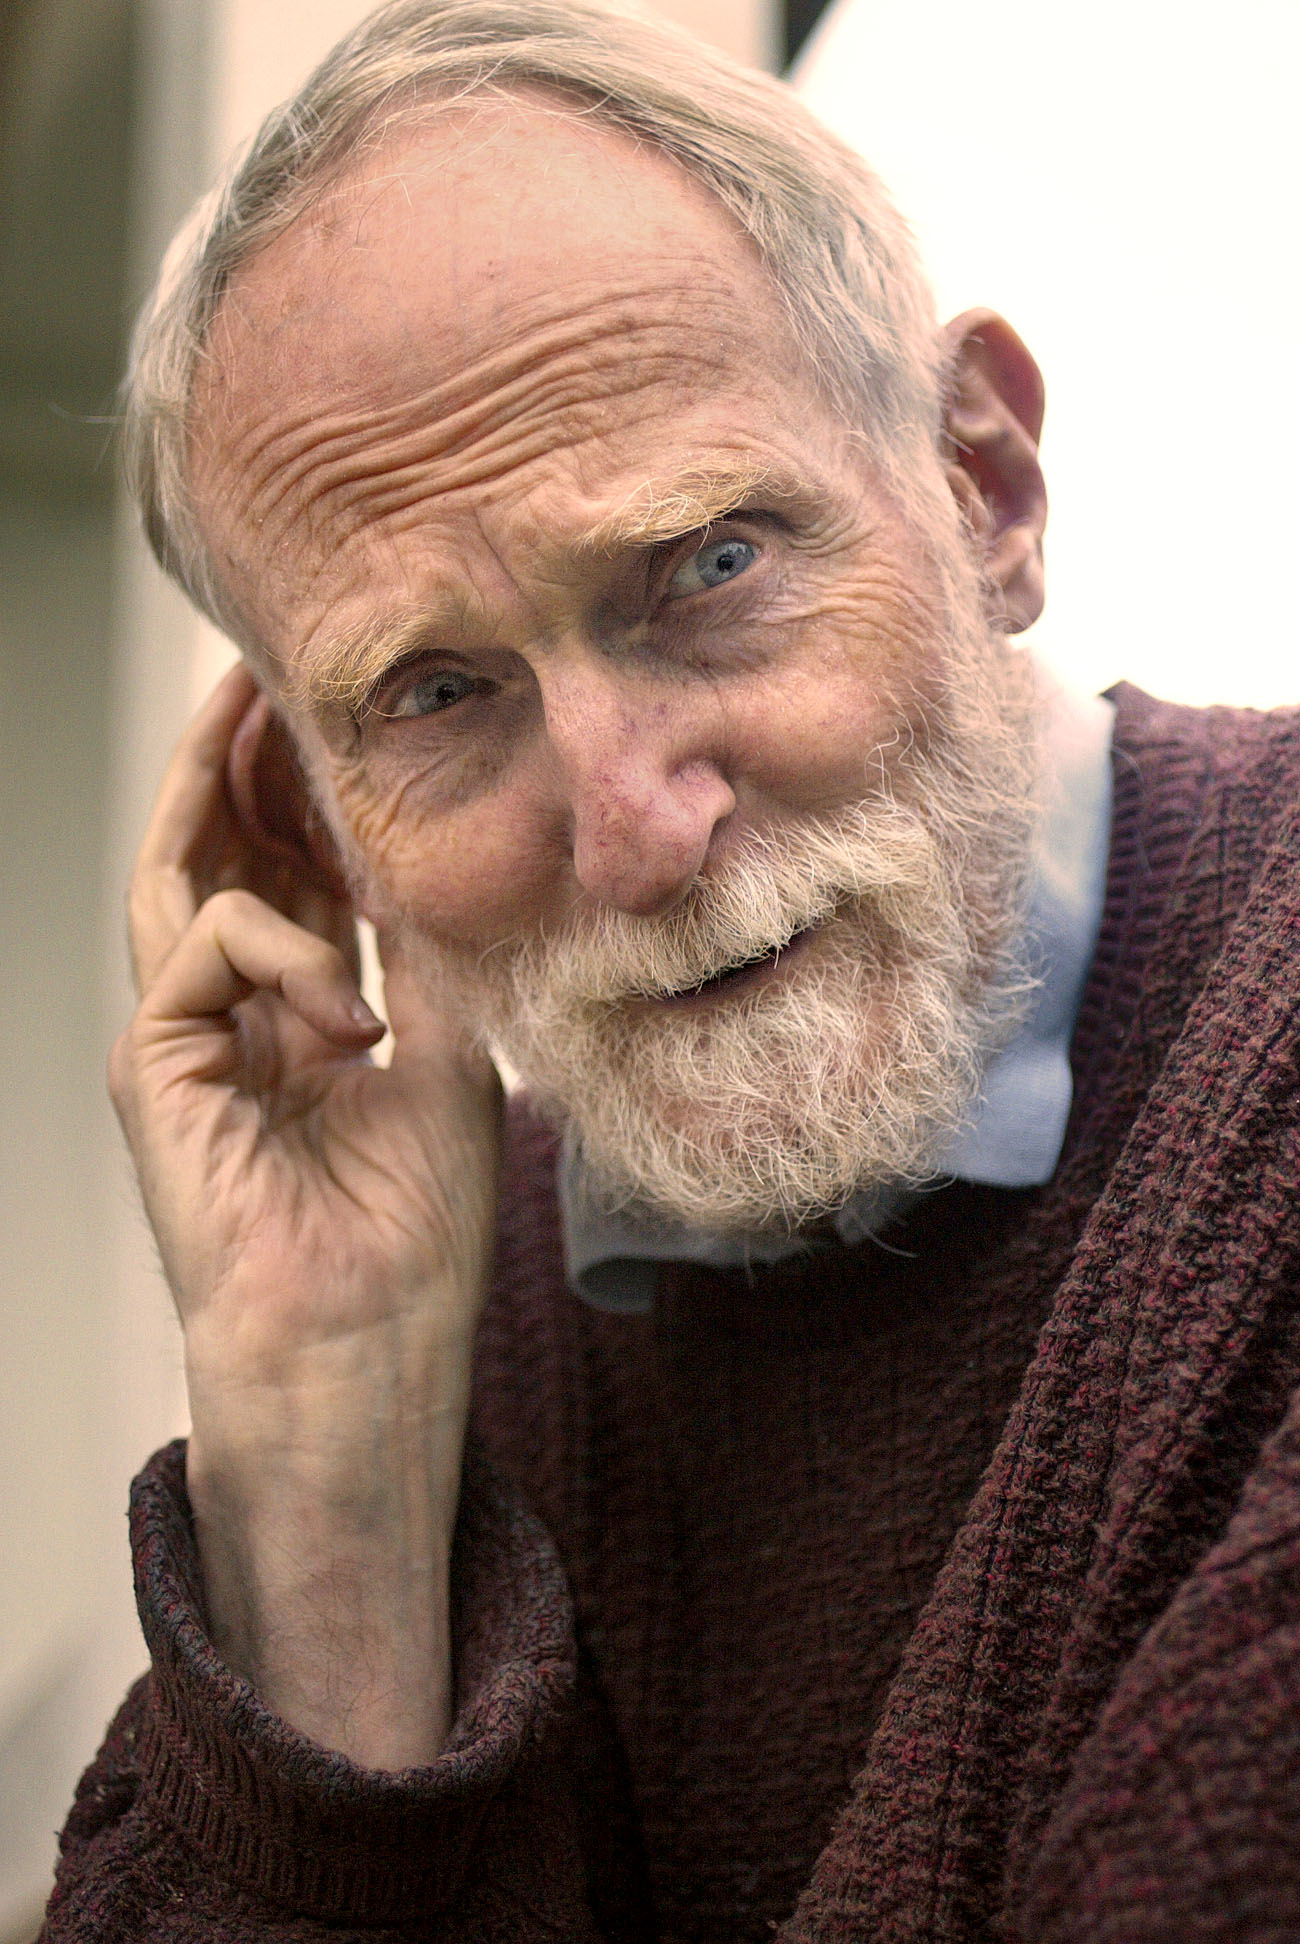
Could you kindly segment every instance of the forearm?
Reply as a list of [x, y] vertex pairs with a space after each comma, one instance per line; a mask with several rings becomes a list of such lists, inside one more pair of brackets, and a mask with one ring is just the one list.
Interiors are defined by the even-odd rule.
[[214, 1643], [275, 1713], [314, 1741], [370, 1768], [397, 1769], [433, 1761], [446, 1737], [453, 1706], [448, 1598], [450, 1549], [458, 1502], [469, 1376], [469, 1345], [430, 1342], [429, 1333], [388, 1321], [379, 1332], [363, 1332], [303, 1352], [289, 1368], [239, 1370], [189, 1358], [193, 1425], [186, 1471]]

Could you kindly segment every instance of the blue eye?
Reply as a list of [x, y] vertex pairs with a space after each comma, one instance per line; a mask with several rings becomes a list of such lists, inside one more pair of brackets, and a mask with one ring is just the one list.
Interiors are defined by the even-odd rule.
[[398, 690], [387, 704], [381, 703], [380, 712], [391, 719], [417, 718], [445, 711], [481, 689], [481, 681], [461, 671], [450, 670], [427, 674], [410, 681]]
[[726, 584], [748, 569], [758, 557], [758, 546], [737, 537], [708, 542], [677, 569], [668, 585], [668, 598], [677, 598]]

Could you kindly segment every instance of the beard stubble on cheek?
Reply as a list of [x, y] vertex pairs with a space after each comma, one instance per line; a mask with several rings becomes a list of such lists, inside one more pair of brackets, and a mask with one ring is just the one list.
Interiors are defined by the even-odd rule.
[[[836, 814], [752, 836], [665, 918], [641, 920], [607, 908], [588, 912], [563, 935], [514, 942], [457, 971], [460, 988], [470, 985], [483, 1036], [522, 1077], [541, 1108], [574, 1129], [597, 1195], [690, 1225], [734, 1232], [792, 1228], [840, 1205], [858, 1189], [931, 1179], [937, 1155], [970, 1111], [988, 1055], [1008, 1033], [1028, 988], [1012, 949], [1034, 822], [1030, 681], [1020, 659], [981, 630], [978, 655], [952, 656], [947, 694], [907, 772], [907, 800], [892, 786]], [[781, 947], [813, 928], [789, 963], [750, 987], [675, 1000], [729, 968]], [[407, 933], [412, 965], [435, 986], [448, 969], [448, 955], [414, 926]]]

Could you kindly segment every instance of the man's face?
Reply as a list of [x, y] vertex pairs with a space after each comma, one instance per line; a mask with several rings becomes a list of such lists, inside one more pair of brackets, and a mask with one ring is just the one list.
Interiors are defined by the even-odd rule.
[[[482, 986], [484, 1011], [525, 1069], [586, 1131], [595, 1163], [618, 1185], [695, 1219], [749, 1222], [802, 1215], [854, 1185], [838, 1108], [835, 1168], [718, 1197], [710, 1184], [782, 1140], [806, 1157], [816, 1140], [794, 1107], [812, 1085], [806, 1065], [832, 1011], [845, 1023], [829, 1059], [837, 1087], [881, 1114], [882, 1074], [917, 1065], [915, 1020], [897, 1034], [900, 994], [922, 959], [944, 991], [928, 1075], [884, 1145], [925, 1139], [957, 1113], [978, 1056], [936, 1045], [975, 996], [1020, 858], [958, 870], [972, 815], [952, 807], [954, 774], [982, 763], [1000, 831], [1009, 781], [998, 701], [967, 711], [976, 742], [950, 761], [954, 660], [976, 681], [985, 638], [973, 573], [956, 619], [924, 537], [910, 530], [797, 359], [781, 304], [747, 242], [714, 200], [656, 153], [544, 103], [481, 101], [375, 151], [363, 170], [240, 273], [216, 320], [193, 452], [196, 496], [220, 576], [255, 636], [373, 916]], [[671, 1181], [629, 1153], [650, 1136], [690, 1153]], [[745, 1122], [739, 1097], [759, 1089], [768, 1107]], [[873, 1148], [857, 1176], [894, 1171]]]

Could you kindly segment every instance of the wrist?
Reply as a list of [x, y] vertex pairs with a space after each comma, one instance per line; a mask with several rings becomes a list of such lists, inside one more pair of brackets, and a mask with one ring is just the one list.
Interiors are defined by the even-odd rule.
[[434, 1759], [450, 1722], [449, 1556], [457, 1509], [468, 1394], [469, 1356], [454, 1370], [400, 1357], [358, 1370], [353, 1356], [296, 1359], [292, 1383], [272, 1384], [199, 1371], [191, 1372], [192, 1433], [186, 1471], [214, 1642], [271, 1709], [305, 1734], [369, 1766], [396, 1768]]

